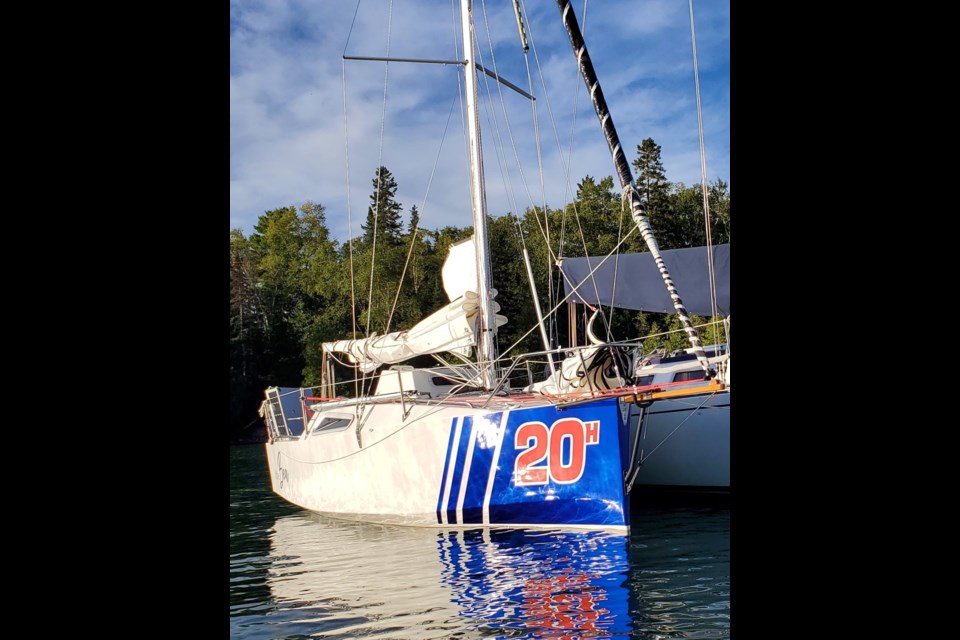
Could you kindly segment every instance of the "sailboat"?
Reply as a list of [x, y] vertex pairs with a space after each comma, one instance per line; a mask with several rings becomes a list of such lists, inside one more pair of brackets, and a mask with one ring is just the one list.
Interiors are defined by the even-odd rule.
[[[461, 0], [460, 7], [471, 178], [470, 191], [475, 235], [452, 248], [441, 274], [449, 303], [407, 331], [323, 343], [322, 383], [317, 389], [268, 388], [260, 410], [269, 431], [266, 451], [273, 490], [281, 497], [308, 510], [337, 517], [383, 523], [441, 527], [479, 526], [596, 528], [628, 532], [630, 492], [640, 468], [645, 419], [660, 403], [720, 394], [729, 386], [729, 353], [720, 360], [705, 353], [647, 219], [570, 3], [557, 0], [558, 8], [607, 141], [631, 213], [691, 345], [690, 358], [703, 371], [699, 378], [677, 384], [637, 384], [636, 375], [651, 364], [633, 347], [601, 341], [589, 329], [590, 345], [497, 359], [496, 331], [504, 323], [491, 282], [485, 189], [477, 104], [477, 71], [504, 82], [474, 59], [473, 0]], [[371, 393], [345, 397], [334, 378], [334, 362], [350, 365], [362, 376], [376, 376]], [[404, 363], [420, 355], [440, 353], [458, 355], [464, 364], [419, 369]], [[549, 365], [545, 379], [533, 381], [534, 371], [542, 371], [544, 359]], [[527, 371], [526, 385], [514, 382]]]

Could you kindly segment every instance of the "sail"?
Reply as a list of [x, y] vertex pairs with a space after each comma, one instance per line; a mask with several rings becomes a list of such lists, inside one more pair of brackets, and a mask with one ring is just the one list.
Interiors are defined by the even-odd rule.
[[[569, 300], [574, 302], [653, 312], [672, 313], [674, 309], [673, 301], [663, 285], [657, 265], [649, 252], [617, 255], [602, 262], [603, 258], [563, 258], [561, 266], [567, 293], [575, 289]], [[662, 258], [678, 288], [684, 291], [685, 307], [692, 313], [707, 316], [712, 316], [706, 246], [661, 251]], [[714, 267], [718, 310], [723, 317], [730, 315], [730, 257], [729, 244], [719, 244], [713, 248]]]
[[452, 245], [449, 250], [448, 256], [442, 268], [441, 273], [444, 288], [449, 301], [454, 301], [468, 291], [478, 291], [476, 247], [473, 235], [471, 237]]
[[[419, 355], [452, 352], [468, 358], [471, 354], [471, 349], [478, 344], [477, 338], [480, 326], [480, 297], [477, 291], [476, 250], [474, 241], [471, 237], [452, 246], [441, 272], [445, 290], [451, 302], [410, 329], [361, 339], [350, 339], [323, 343], [324, 351], [346, 353], [350, 362], [367, 374], [383, 364], [396, 364]], [[507, 323], [506, 317], [496, 314], [501, 308], [492, 298], [496, 296], [496, 290], [491, 289], [491, 305], [495, 318], [495, 328]]]

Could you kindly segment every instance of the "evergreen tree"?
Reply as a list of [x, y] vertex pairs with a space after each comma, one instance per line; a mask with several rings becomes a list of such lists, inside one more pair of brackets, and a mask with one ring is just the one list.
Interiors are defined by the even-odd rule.
[[[682, 246], [682, 234], [678, 228], [670, 206], [671, 183], [667, 180], [661, 157], [661, 147], [651, 138], [645, 138], [637, 148], [637, 157], [632, 164], [636, 172], [635, 185], [654, 231], [661, 249], [666, 249]], [[628, 250], [635, 251], [647, 251], [645, 243], [638, 235]]]
[[637, 148], [637, 158], [633, 161], [633, 166], [636, 172], [635, 181], [636, 188], [646, 209], [647, 217], [665, 213], [668, 205], [668, 196], [670, 185], [666, 178], [664, 167], [661, 158], [661, 146], [655, 143], [652, 138], [645, 138]]
[[625, 220], [621, 220], [620, 196], [614, 189], [613, 176], [608, 176], [597, 182], [589, 174], [578, 185], [576, 208], [579, 219], [578, 232], [582, 230], [584, 241], [576, 247], [580, 253], [567, 255], [582, 255], [582, 248], [585, 243], [588, 255], [603, 255], [611, 251], [616, 246], [619, 234], [628, 232], [632, 223], [628, 211], [624, 212], [627, 216]]
[[410, 213], [410, 219], [408, 225], [408, 234], [412, 234], [419, 229], [420, 214], [416, 205], [412, 205]]
[[371, 332], [386, 333], [397, 330], [398, 323], [406, 323], [411, 313], [411, 305], [406, 298], [397, 295], [406, 258], [406, 248], [402, 234], [401, 204], [395, 200], [397, 182], [386, 167], [380, 166], [375, 173], [366, 222], [362, 227], [364, 233], [356, 248], [354, 273], [357, 290], [360, 330], [365, 333], [368, 326]]
[[374, 233], [376, 235], [378, 246], [382, 241], [391, 246], [398, 246], [400, 242], [402, 227], [401, 215], [402, 205], [395, 200], [397, 183], [392, 174], [386, 167], [381, 166], [376, 171], [372, 181], [373, 189], [370, 199], [366, 220], [361, 226], [364, 233], [362, 243], [366, 246], [373, 246]]

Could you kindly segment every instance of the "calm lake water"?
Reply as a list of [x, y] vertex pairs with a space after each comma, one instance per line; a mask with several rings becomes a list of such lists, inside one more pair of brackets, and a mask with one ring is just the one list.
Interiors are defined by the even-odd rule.
[[262, 445], [231, 447], [230, 617], [232, 638], [592, 638], [615, 637], [662, 638], [728, 638], [730, 605], [729, 507], [633, 504], [630, 537], [594, 532], [533, 531], [489, 529], [440, 531], [433, 529], [362, 524], [337, 520], [306, 512], [272, 494]]

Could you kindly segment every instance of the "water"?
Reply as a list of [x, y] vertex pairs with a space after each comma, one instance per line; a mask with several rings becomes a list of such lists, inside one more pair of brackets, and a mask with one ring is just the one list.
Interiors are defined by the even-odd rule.
[[713, 506], [633, 505], [630, 538], [599, 532], [528, 531], [488, 529], [448, 531], [347, 522], [307, 513], [271, 493], [262, 446], [237, 446], [231, 452], [231, 525], [230, 607], [232, 639], [297, 638], [589, 638], [622, 637], [653, 638], [729, 638], [729, 508]]

